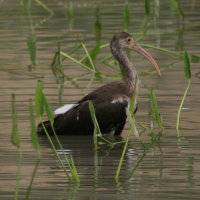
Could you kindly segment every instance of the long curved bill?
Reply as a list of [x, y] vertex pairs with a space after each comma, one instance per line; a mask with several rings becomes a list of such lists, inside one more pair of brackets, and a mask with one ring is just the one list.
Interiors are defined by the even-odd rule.
[[149, 62], [154, 66], [157, 71], [158, 75], [161, 76], [161, 73], [157, 63], [156, 62], [148, 52], [138, 45], [136, 44], [130, 49], [134, 50], [148, 59]]

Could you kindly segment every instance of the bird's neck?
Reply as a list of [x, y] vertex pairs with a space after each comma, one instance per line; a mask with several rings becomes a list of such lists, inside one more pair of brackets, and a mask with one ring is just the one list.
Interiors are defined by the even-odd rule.
[[119, 62], [125, 70], [125, 82], [126, 82], [130, 85], [134, 86], [135, 81], [137, 76], [137, 72], [135, 67], [134, 66], [130, 61], [125, 51], [125, 50], [120, 49], [122, 50], [120, 50], [118, 51], [118, 55], [116, 57]]

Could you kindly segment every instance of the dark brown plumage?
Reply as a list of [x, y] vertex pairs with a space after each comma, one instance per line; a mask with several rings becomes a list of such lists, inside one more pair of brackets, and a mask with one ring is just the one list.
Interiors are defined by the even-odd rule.
[[[119, 135], [122, 131], [126, 122], [127, 115], [126, 114], [126, 110], [128, 107], [130, 99], [133, 93], [133, 89], [135, 88], [135, 82], [137, 75], [136, 70], [128, 58], [125, 51], [127, 48], [132, 49], [145, 56], [155, 67], [160, 75], [159, 69], [156, 63], [150, 55], [143, 49], [137, 45], [131, 36], [128, 33], [122, 32], [114, 35], [111, 41], [110, 45], [112, 54], [119, 62], [121, 66], [125, 69], [126, 75], [124, 80], [109, 83], [95, 90], [84, 97], [79, 101], [71, 108], [56, 116], [54, 122], [54, 127], [57, 134], [86, 135], [92, 135], [94, 128], [89, 109], [89, 100], [93, 103], [95, 109], [95, 113], [102, 133], [106, 134], [114, 130], [114, 135]], [[50, 125], [49, 121], [44, 122], [46, 128], [51, 135], [52, 129]], [[38, 133], [45, 133], [40, 123], [38, 129]]]

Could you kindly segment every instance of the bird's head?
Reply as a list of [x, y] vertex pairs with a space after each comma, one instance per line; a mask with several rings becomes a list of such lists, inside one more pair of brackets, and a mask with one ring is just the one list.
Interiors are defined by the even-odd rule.
[[133, 50], [147, 58], [147, 59], [155, 68], [159, 76], [161, 76], [161, 73], [157, 63], [156, 62], [148, 52], [136, 43], [132, 36], [125, 32], [119, 32], [121, 33], [114, 34], [110, 44], [111, 50], [113, 53], [119, 51], [121, 49], [129, 49]]

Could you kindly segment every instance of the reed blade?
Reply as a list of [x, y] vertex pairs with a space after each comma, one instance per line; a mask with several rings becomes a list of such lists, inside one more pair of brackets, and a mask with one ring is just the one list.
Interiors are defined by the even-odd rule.
[[71, 0], [68, 0], [67, 7], [67, 14], [69, 18], [73, 18], [74, 16], [74, 12], [73, 5]]
[[145, 10], [146, 16], [150, 16], [151, 2], [151, 0], [145, 0]]
[[128, 1], [126, 0], [124, 8], [124, 15], [123, 13], [124, 17], [124, 31], [127, 32], [128, 30], [128, 28], [130, 20], [130, 15]]
[[39, 5], [51, 15], [53, 15], [54, 14], [52, 10], [44, 3], [40, 0], [33, 0]]
[[42, 101], [44, 101], [42, 89], [42, 81], [38, 80], [36, 87], [35, 94], [35, 98], [36, 110], [38, 117], [42, 117], [44, 112], [43, 106], [44, 102]]
[[184, 65], [185, 78], [188, 80], [192, 79], [191, 78], [191, 77], [190, 62], [189, 57], [187, 52], [185, 51], [183, 55]]
[[158, 125], [159, 129], [159, 130], [163, 130], [164, 129], [162, 119], [162, 115], [161, 117], [160, 111], [157, 100], [157, 97], [154, 89], [152, 89], [150, 95], [150, 103], [151, 113], [152, 115], [155, 119]]
[[17, 120], [16, 105], [15, 94], [12, 94], [12, 127], [11, 140], [12, 144], [18, 148], [20, 147], [20, 140], [19, 135], [18, 124]]
[[36, 126], [34, 113], [33, 109], [33, 105], [31, 100], [30, 99], [29, 108], [30, 115], [31, 129], [31, 135], [32, 145], [34, 149], [35, 149], [38, 154], [39, 159], [40, 157], [40, 147], [38, 137]]
[[180, 135], [179, 131], [180, 121], [180, 117], [181, 111], [187, 95], [188, 91], [190, 87], [191, 82], [189, 78], [188, 83], [188, 84], [186, 88], [182, 99], [178, 109], [177, 116], [176, 126], [177, 134], [178, 138]]
[[88, 52], [88, 51], [85, 45], [83, 43], [82, 46], [86, 54], [87, 55], [83, 57], [80, 61], [80, 62], [90, 66], [94, 69], [96, 70], [94, 63], [94, 62], [96, 59], [96, 58], [100, 51], [101, 47], [101, 43], [99, 42], [98, 42], [93, 49]]
[[52, 126], [53, 126], [54, 120], [54, 116], [51, 108], [46, 98], [46, 95], [45, 97], [43, 93], [43, 101], [45, 110], [47, 114], [49, 120]]
[[75, 63], [76, 63], [86, 69], [90, 71], [94, 72], [96, 71], [92, 69], [86, 65], [77, 60], [68, 54], [61, 51], [60, 54], [69, 59]]

